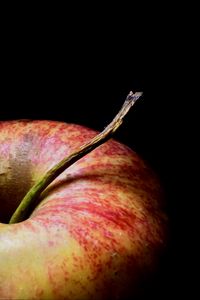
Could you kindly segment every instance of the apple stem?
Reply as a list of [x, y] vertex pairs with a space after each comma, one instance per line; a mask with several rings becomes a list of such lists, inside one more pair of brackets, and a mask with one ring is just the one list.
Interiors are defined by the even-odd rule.
[[118, 113], [109, 125], [100, 133], [91, 140], [72, 153], [67, 157], [62, 160], [48, 171], [41, 180], [40, 180], [35, 184], [33, 186], [24, 197], [16, 210], [13, 214], [9, 222], [9, 224], [17, 223], [25, 220], [30, 209], [36, 201], [40, 195], [54, 179], [58, 176], [67, 168], [84, 156], [111, 138], [113, 134], [119, 127], [122, 124], [124, 116], [128, 113], [129, 109], [133, 106], [137, 99], [141, 97], [142, 93], [138, 92], [134, 93], [131, 91], [127, 96], [125, 101], [123, 105]]

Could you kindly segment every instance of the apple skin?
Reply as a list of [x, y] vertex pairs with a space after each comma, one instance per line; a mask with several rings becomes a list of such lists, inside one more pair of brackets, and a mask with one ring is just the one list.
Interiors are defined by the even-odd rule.
[[167, 219], [164, 207], [163, 194], [159, 181], [153, 172], [147, 165], [136, 153], [126, 146], [112, 139], [99, 147], [78, 161], [61, 174], [42, 194], [40, 203], [25, 221], [10, 225], [6, 223], [22, 198], [32, 185], [51, 167], [96, 135], [96, 131], [77, 125], [54, 121], [38, 121], [21, 120], [0, 122], [0, 221], [0, 288], [0, 299], [64, 299], [77, 300], [124, 299], [129, 296], [134, 296], [142, 279], [152, 272], [156, 267], [167, 240]]

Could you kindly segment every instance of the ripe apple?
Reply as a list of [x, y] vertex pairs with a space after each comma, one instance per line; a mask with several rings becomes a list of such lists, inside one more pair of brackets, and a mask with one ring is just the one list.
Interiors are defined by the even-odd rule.
[[125, 299], [136, 294], [139, 285], [143, 279], [155, 269], [166, 243], [167, 218], [163, 206], [163, 193], [159, 181], [154, 173], [138, 155], [128, 147], [112, 139], [103, 144], [73, 164], [55, 179], [41, 195], [39, 204], [30, 213], [26, 220], [13, 224], [6, 224], [23, 197], [34, 183], [38, 181], [44, 173], [66, 156], [95, 136], [97, 132], [83, 126], [48, 120], [19, 120], [0, 122], [0, 263], [0, 299], [63, 299], [76, 300]]

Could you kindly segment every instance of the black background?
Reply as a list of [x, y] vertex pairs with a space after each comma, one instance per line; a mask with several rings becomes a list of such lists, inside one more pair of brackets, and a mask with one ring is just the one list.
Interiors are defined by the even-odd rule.
[[130, 90], [143, 92], [143, 96], [135, 105], [126, 118], [124, 123], [114, 137], [137, 151], [155, 170], [159, 174], [166, 191], [171, 234], [171, 238], [166, 256], [156, 277], [156, 281], [147, 288], [144, 298], [165, 299], [190, 294], [190, 300], [194, 282], [190, 285], [191, 273], [191, 256], [189, 249], [192, 242], [191, 233], [188, 226], [191, 220], [191, 213], [188, 204], [188, 195], [185, 190], [187, 169], [187, 154], [186, 147], [189, 142], [183, 110], [186, 106], [182, 92], [186, 87], [183, 80], [184, 67], [180, 49], [179, 40], [181, 33], [177, 28], [169, 29], [169, 19], [162, 20], [163, 15], [155, 14], [146, 19], [141, 9], [138, 14], [109, 11], [105, 10], [97, 19], [97, 8], [94, 13], [89, 14], [89, 18], [81, 14], [74, 13], [74, 18], [68, 20], [69, 15], [60, 17], [60, 13], [48, 15], [44, 13], [36, 18], [32, 16], [30, 21], [30, 14], [24, 15], [23, 22], [19, 17], [11, 26], [8, 21], [2, 30], [3, 38], [2, 42], [1, 69], [0, 120], [25, 118], [30, 119], [50, 119], [78, 123], [101, 131], [108, 123], [119, 109]]

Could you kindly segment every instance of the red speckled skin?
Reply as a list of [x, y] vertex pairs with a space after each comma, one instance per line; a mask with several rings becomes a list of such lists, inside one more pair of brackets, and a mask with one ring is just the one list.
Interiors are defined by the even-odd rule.
[[77, 162], [60, 175], [47, 189], [42, 195], [42, 201], [26, 221], [12, 225], [4, 224], [26, 192], [49, 168], [97, 134], [97, 132], [78, 125], [49, 121], [9, 121], [0, 123], [0, 221], [0, 288], [0, 299], [34, 299], [99, 300], [124, 299], [129, 295], [133, 296], [143, 275], [154, 269], [158, 258], [166, 242], [166, 227], [167, 221], [163, 209], [162, 192], [158, 181], [154, 174], [138, 156], [138, 155], [126, 146], [111, 140], [100, 146]]

